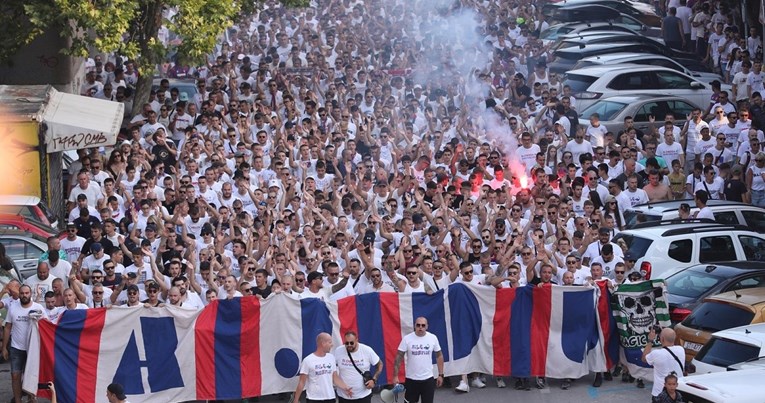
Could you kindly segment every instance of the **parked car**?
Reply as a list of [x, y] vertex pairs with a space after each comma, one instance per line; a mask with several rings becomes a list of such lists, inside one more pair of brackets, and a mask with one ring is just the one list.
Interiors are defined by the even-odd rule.
[[19, 215], [36, 220], [45, 225], [53, 227], [58, 227], [57, 217], [53, 214], [45, 203], [38, 196], [22, 195], [0, 195], [0, 214]]
[[634, 64], [658, 66], [670, 68], [695, 78], [706, 83], [710, 83], [714, 80], [722, 81], [722, 77], [718, 74], [710, 72], [706, 69], [699, 71], [694, 71], [686, 66], [686, 64], [696, 67], [701, 63], [687, 61], [690, 59], [672, 58], [661, 55], [645, 53], [637, 53], [623, 52], [594, 56], [583, 59], [574, 65], [572, 69], [578, 69], [598, 65], [606, 65], [623, 64], [627, 63]]
[[19, 231], [26, 232], [45, 238], [55, 235], [57, 231], [51, 227], [20, 215], [0, 214], [0, 234], [4, 233], [8, 230], [13, 231]]
[[589, 117], [594, 113], [598, 113], [601, 124], [611, 131], [618, 131], [623, 127], [625, 118], [629, 116], [633, 117], [635, 127], [644, 132], [650, 132], [650, 117], [654, 115], [659, 123], [654, 123], [658, 127], [663, 121], [664, 114], [672, 111], [676, 117], [675, 123], [682, 126], [685, 122], [686, 117], [696, 106], [686, 99], [679, 96], [667, 95], [637, 94], [633, 95], [624, 95], [608, 97], [598, 100], [586, 108], [580, 110], [579, 125], [589, 126]]
[[599, 99], [611, 96], [643, 94], [654, 94], [679, 96], [688, 100], [694, 105], [707, 105], [712, 94], [711, 85], [699, 81], [689, 76], [669, 68], [654, 66], [645, 66], [633, 64], [621, 64], [610, 66], [596, 66], [568, 71], [562, 85], [570, 86], [573, 94], [577, 100], [577, 109], [584, 110]]
[[[172, 90], [173, 88], [177, 88], [179, 91], [179, 98], [181, 94], [186, 94], [189, 101], [193, 100], [194, 96], [199, 92], [196, 86], [196, 80], [192, 78], [190, 79], [168, 79], [169, 83], [168, 91]], [[156, 78], [153, 80], [152, 89], [158, 89], [162, 80], [161, 78]]]
[[27, 232], [19, 231], [2, 231], [0, 234], [0, 243], [6, 248], [6, 253], [14, 262], [19, 272], [20, 276], [24, 279], [36, 274], [36, 270], [39, 257], [47, 250], [46, 238], [41, 237]]
[[677, 336], [676, 344], [684, 347], [686, 355], [686, 361], [690, 362], [710, 339], [713, 333], [746, 325], [762, 323], [765, 321], [765, 288], [751, 288], [731, 291], [707, 298], [685, 319], [674, 327]]
[[[748, 325], [720, 331], [712, 334], [710, 339], [693, 359], [691, 368], [695, 369], [695, 374], [701, 374], [726, 371], [732, 365], [751, 362], [765, 356], [765, 322], [760, 324]], [[765, 365], [764, 361], [759, 365]]]
[[615, 12], [628, 15], [636, 19], [649, 26], [656, 27], [661, 27], [661, 18], [650, 5], [643, 3], [624, 0], [571, 0], [563, 2], [546, 4], [542, 8], [542, 12], [553, 20], [562, 21], [600, 21], [612, 19], [607, 9], [615, 10]]
[[556, 24], [548, 28], [540, 33], [540, 38], [545, 45], [550, 45], [558, 39], [565, 35], [574, 34], [580, 34], [595, 31], [604, 31], [623, 32], [646, 35], [647, 36], [656, 37], [652, 30], [648, 30], [646, 26], [638, 23], [638, 25], [609, 22], [585, 22], [583, 23], [576, 22], [572, 23], [566, 23]]
[[[713, 212], [716, 222], [723, 224], [738, 224], [747, 226], [752, 230], [765, 234], [765, 208], [753, 206], [749, 204], [723, 200], [709, 200], [707, 204]], [[690, 200], [675, 200], [644, 204], [638, 205], [625, 209], [624, 215], [626, 228], [631, 228], [641, 222], [646, 222], [679, 219], [679, 204], [688, 203], [691, 207], [691, 215], [698, 210]]]
[[616, 235], [612, 241], [625, 248], [635, 256], [639, 256], [636, 265], [646, 278], [664, 278], [683, 268], [699, 264], [736, 261], [765, 261], [765, 236], [740, 225], [725, 225], [702, 220], [688, 220], [683, 222], [673, 221], [664, 221], [641, 224], [632, 229], [622, 231]]
[[762, 380], [765, 375], [765, 367], [738, 371], [720, 372], [679, 378], [677, 390], [681, 392], [686, 403], [763, 403]]
[[765, 263], [743, 261], [714, 264], [700, 264], [683, 269], [669, 276], [665, 279], [668, 291], [668, 299], [671, 322], [676, 323], [681, 322], [707, 297], [728, 291], [759, 287], [765, 287]]
[[657, 46], [661, 47], [666, 46], [656, 38], [652, 38], [629, 32], [601, 31], [591, 31], [588, 32], [564, 35], [558, 38], [557, 43], [551, 47], [551, 51], [572, 47], [581, 47], [594, 44], [603, 43], [617, 44], [622, 43], [644, 43], [653, 46]]
[[548, 62], [548, 67], [551, 72], [562, 74], [572, 70], [575, 64], [580, 60], [584, 58], [598, 55], [627, 52], [657, 54], [672, 57], [676, 57], [676, 53], [662, 44], [626, 42], [617, 44], [603, 43], [596, 43], [587, 45], [577, 46], [559, 49], [553, 52], [552, 59]]

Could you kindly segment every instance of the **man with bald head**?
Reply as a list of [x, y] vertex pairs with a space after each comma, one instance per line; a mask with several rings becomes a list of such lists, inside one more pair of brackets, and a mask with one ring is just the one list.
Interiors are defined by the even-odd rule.
[[316, 341], [317, 347], [315, 352], [304, 358], [301, 365], [299, 381], [293, 399], [295, 402], [299, 401], [305, 387], [307, 403], [336, 403], [336, 395], [333, 385], [342, 389], [348, 396], [352, 398], [352, 389], [340, 378], [336, 365], [336, 359], [334, 355], [330, 353], [332, 346], [332, 337], [327, 333], [322, 332], [317, 336]]
[[655, 401], [664, 388], [664, 380], [666, 376], [673, 372], [679, 377], [683, 377], [683, 371], [685, 363], [685, 352], [683, 347], [675, 345], [676, 334], [674, 330], [669, 328], [663, 328], [660, 333], [659, 340], [661, 348], [653, 349], [654, 341], [656, 337], [656, 333], [654, 329], [649, 332], [648, 341], [643, 351], [642, 360], [650, 365], [654, 368], [654, 375], [652, 393], [652, 397]]
[[[435, 388], [442, 386], [444, 375], [444, 363], [443, 356], [439, 342], [436, 336], [428, 331], [428, 320], [424, 317], [418, 317], [415, 321], [415, 331], [405, 336], [400, 343], [394, 365], [393, 383], [397, 385], [400, 364], [406, 359], [405, 401], [412, 402], [433, 403]], [[438, 376], [434, 378], [432, 360], [434, 353], [437, 361]]]

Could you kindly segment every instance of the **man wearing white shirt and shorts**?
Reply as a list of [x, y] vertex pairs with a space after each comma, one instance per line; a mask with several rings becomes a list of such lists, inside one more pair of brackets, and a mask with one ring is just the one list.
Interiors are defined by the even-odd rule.
[[[444, 364], [443, 356], [439, 342], [436, 336], [431, 333], [427, 332], [428, 323], [426, 318], [418, 317], [415, 321], [415, 332], [410, 333], [403, 338], [398, 348], [398, 353], [395, 360], [394, 367], [393, 384], [399, 384], [398, 374], [401, 362], [406, 358], [405, 401], [410, 402], [433, 403], [435, 388], [442, 385], [444, 376], [443, 372]], [[438, 377], [434, 379], [433, 375], [432, 354], [436, 355], [438, 371]]]

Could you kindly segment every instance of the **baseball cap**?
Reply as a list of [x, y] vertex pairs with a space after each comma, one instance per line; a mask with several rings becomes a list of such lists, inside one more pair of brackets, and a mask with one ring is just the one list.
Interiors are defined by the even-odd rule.
[[376, 236], [374, 231], [370, 229], [367, 229], [364, 236], [363, 241], [363, 243], [374, 243]]
[[[139, 291], [139, 287], [137, 285], [133, 284], [127, 287], [127, 291], [130, 292], [132, 291], [137, 292]], [[136, 273], [132, 273], [130, 274], [134, 274]]]
[[268, 187], [279, 187], [279, 180], [275, 179], [270, 179], [268, 183]]
[[73, 222], [68, 222], [66, 226], [69, 227], [76, 227], [75, 223]]
[[137, 278], [137, 276], [136, 272], [128, 272], [127, 275], [128, 278]]
[[96, 242], [92, 244], [90, 248], [92, 252], [97, 252], [102, 250], [103, 248], [101, 244], [102, 243]]
[[182, 93], [179, 94], [179, 100], [185, 102], [187, 102], [189, 99], [188, 94], [182, 92]]

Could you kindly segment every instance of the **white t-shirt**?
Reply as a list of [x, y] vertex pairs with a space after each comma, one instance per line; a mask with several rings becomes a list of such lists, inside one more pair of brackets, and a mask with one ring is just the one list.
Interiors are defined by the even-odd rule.
[[629, 197], [630, 201], [631, 207], [641, 204], [648, 203], [649, 201], [647, 194], [644, 190], [637, 188], [634, 193], [628, 189], [625, 190], [621, 193], [625, 193]]
[[705, 206], [698, 211], [696, 217], [694, 218], [701, 219], [708, 219], [715, 220], [715, 218], [712, 209], [707, 206]]
[[25, 351], [28, 351], [32, 323], [28, 313], [33, 310], [40, 311], [44, 316], [46, 311], [42, 305], [34, 302], [27, 307], [23, 307], [20, 303], [9, 304], [8, 311], [4, 324], [12, 323], [10, 347]]
[[674, 371], [678, 376], [682, 377], [682, 369], [678, 361], [685, 363], [685, 349], [681, 346], [671, 346], [670, 348], [678, 360], [675, 360], [670, 353], [666, 351], [667, 347], [656, 349], [652, 349], [652, 351], [646, 355], [646, 362], [653, 366], [654, 380], [653, 378], [652, 396], [658, 396], [662, 391], [664, 387], [664, 380], [667, 375]]
[[[334, 353], [339, 374], [343, 380], [352, 390], [352, 397], [347, 395], [343, 389], [336, 390], [339, 397], [346, 399], [359, 399], [367, 396], [371, 394], [371, 390], [366, 388], [362, 377], [352, 364], [345, 346], [339, 346]], [[359, 343], [357, 351], [350, 353], [356, 366], [361, 372], [368, 371], [374, 373], [373, 367], [380, 362], [380, 358], [371, 347]]]
[[44, 280], [40, 280], [38, 276], [34, 275], [28, 278], [24, 282], [24, 284], [30, 286], [32, 290], [31, 298], [33, 302], [41, 303], [44, 302], [44, 296], [47, 291], [52, 291], [52, 284], [56, 277], [49, 273], [47, 278]]
[[427, 332], [422, 338], [413, 332], [404, 337], [399, 345], [398, 350], [406, 353], [406, 378], [414, 380], [425, 380], [433, 378], [433, 371], [432, 356], [434, 352], [440, 352], [441, 348], [437, 337], [431, 333]]
[[67, 260], [70, 262], [76, 262], [86, 241], [84, 238], [77, 236], [75, 240], [71, 240], [71, 241], [66, 238], [60, 240], [61, 250], [65, 251], [67, 255]]
[[299, 373], [308, 375], [305, 388], [307, 398], [313, 400], [335, 400], [335, 391], [333, 385], [333, 374], [337, 371], [336, 360], [333, 354], [329, 353], [322, 357], [317, 356], [313, 353], [304, 358]]

